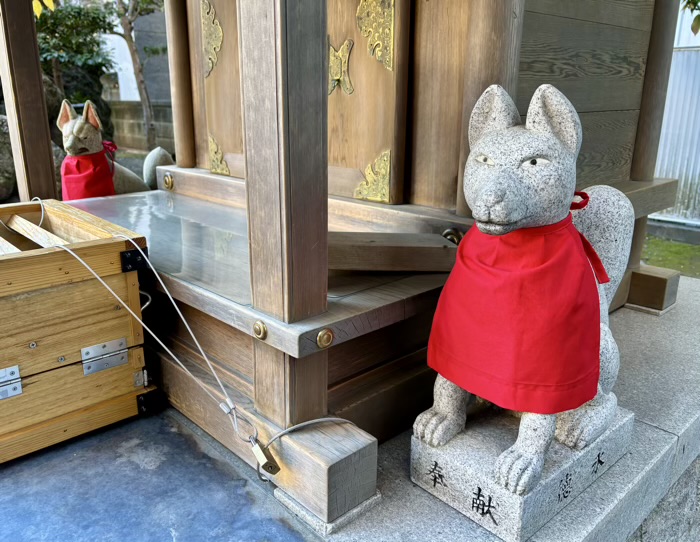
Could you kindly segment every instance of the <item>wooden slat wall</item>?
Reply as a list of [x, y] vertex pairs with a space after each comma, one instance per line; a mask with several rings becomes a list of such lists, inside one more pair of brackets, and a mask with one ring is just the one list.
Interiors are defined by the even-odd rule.
[[642, 92], [654, 0], [526, 0], [517, 102], [521, 115], [526, 115], [528, 103], [535, 89], [542, 83], [552, 83], [567, 96], [580, 113], [584, 137], [578, 164], [578, 187], [630, 179], [630, 169]]
[[407, 191], [411, 203], [442, 208], [457, 209], [457, 215], [467, 215], [467, 210], [461, 188], [461, 179], [468, 152], [468, 123], [472, 108], [481, 94], [490, 84], [498, 83], [513, 94], [517, 86], [519, 47], [521, 40], [524, 0], [469, 0], [442, 0], [438, 2], [426, 0], [415, 0], [414, 5], [414, 40], [412, 52], [411, 101], [410, 186]]

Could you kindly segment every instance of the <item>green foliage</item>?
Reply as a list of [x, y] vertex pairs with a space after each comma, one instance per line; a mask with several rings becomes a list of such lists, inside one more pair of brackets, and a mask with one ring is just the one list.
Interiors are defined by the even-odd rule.
[[[700, 0], [680, 0], [684, 10], [690, 11], [691, 13], [700, 12], [700, 4]], [[694, 18], [691, 24], [691, 30], [695, 36], [700, 30], [700, 13], [698, 13]]]
[[103, 72], [112, 67], [112, 60], [103, 47], [100, 35], [111, 32], [113, 27], [113, 15], [109, 10], [97, 5], [88, 6], [68, 4], [59, 6], [52, 12], [47, 11], [36, 22], [41, 62], [44, 66], [46, 73], [51, 73], [49, 66], [55, 59], [61, 64], [64, 70], [69, 70], [73, 67], [88, 68], [96, 68]]
[[164, 55], [167, 54], [167, 46], [152, 47], [148, 46], [144, 46], [143, 51], [147, 58]]
[[116, 12], [118, 17], [128, 17], [133, 22], [138, 16], [146, 15], [163, 10], [163, 0], [107, 0], [107, 3], [116, 5]]

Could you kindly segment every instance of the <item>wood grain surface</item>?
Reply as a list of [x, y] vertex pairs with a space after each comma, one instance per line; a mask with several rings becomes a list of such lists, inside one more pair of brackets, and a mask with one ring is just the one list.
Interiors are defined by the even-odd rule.
[[190, 64], [190, 50], [186, 1], [181, 0], [166, 0], [164, 6], [166, 25], [166, 32], [172, 108], [175, 154], [178, 167], [194, 167], [196, 163], [193, 109], [192, 80]]
[[145, 392], [156, 388], [152, 387], [144, 389], [137, 389], [129, 393], [113, 398], [101, 401], [88, 406], [12, 432], [0, 435], [0, 464], [7, 461], [94, 430], [134, 416], [138, 415], [137, 397]]
[[[565, 94], [579, 113], [604, 111], [637, 110], [640, 105], [650, 31], [632, 29], [527, 11], [525, 15], [516, 103], [521, 114], [525, 114], [530, 100], [536, 88], [544, 83], [552, 84]], [[561, 2], [572, 7], [576, 2]]]
[[216, 141], [230, 170], [239, 169], [234, 162], [243, 154], [243, 122], [241, 106], [241, 76], [239, 50], [237, 0], [209, 0], [223, 31], [223, 39], [220, 51], [217, 52], [217, 61], [211, 72], [204, 80], [205, 96], [208, 134]]
[[27, 201], [36, 196], [47, 199], [56, 197], [56, 184], [52, 143], [50, 135], [36, 32], [35, 19], [30, 1], [0, 0], [0, 73], [15, 171], [18, 191], [22, 201]]
[[457, 214], [470, 217], [470, 212], [466, 203], [460, 181], [470, 151], [468, 133], [470, 116], [474, 106], [486, 88], [492, 84], [499, 84], [514, 97], [518, 89], [519, 63], [522, 39], [525, 0], [503, 0], [499, 2], [493, 2], [489, 0], [471, 0], [469, 3], [470, 13], [467, 19], [467, 40], [459, 46], [466, 48], [468, 52], [466, 59], [468, 69], [465, 74], [461, 115], [461, 133], [459, 158], [457, 171], [458, 187], [455, 201]]
[[[401, 203], [403, 196], [404, 166], [405, 160], [406, 100], [408, 69], [408, 51], [411, 9], [409, 0], [395, 0], [393, 70], [389, 71], [384, 65], [368, 53], [366, 37], [362, 36], [356, 18], [358, 3], [344, 0], [329, 0], [328, 5], [328, 40], [337, 51], [347, 39], [353, 40], [354, 44], [349, 57], [349, 75], [355, 91], [351, 94], [345, 94], [339, 86], [328, 97], [328, 142], [329, 164], [361, 172], [385, 150], [391, 150], [391, 170], [390, 203]], [[355, 188], [341, 182], [336, 183], [334, 179], [345, 180], [332, 174], [329, 189], [331, 194], [353, 197]]]
[[425, 233], [328, 232], [329, 258], [328, 267], [332, 270], [437, 272], [450, 272], [454, 264], [458, 246], [446, 239], [442, 235]]
[[0, 402], [0, 417], [4, 422], [0, 427], [0, 434], [6, 434], [109, 399], [134, 392], [134, 373], [144, 366], [143, 349], [135, 348], [128, 351], [128, 363], [85, 376], [82, 363], [76, 363], [68, 366], [22, 378], [22, 394]]
[[468, 68], [468, 47], [454, 45], [463, 43], [468, 40], [470, 3], [462, 0], [442, 0], [438, 2], [419, 0], [414, 3], [412, 62], [411, 119], [410, 161], [409, 198], [410, 203], [448, 209], [454, 209], [459, 182], [459, 156], [462, 122], [462, 108], [465, 73]]
[[556, 15], [579, 20], [647, 31], [651, 30], [654, 0], [577, 0], [573, 1], [551, 0], [527, 0], [526, 10], [530, 12], [540, 13], [550, 15]]
[[[312, 513], [324, 521], [333, 521], [376, 493], [377, 440], [358, 428], [348, 424], [321, 424], [284, 437], [269, 448], [283, 470], [271, 479], [275, 485], [291, 495]], [[256, 464], [249, 443], [242, 441], [231, 429], [231, 424], [217, 404], [197, 386], [192, 386], [191, 379], [169, 359], [161, 357], [163, 368], [163, 386], [172, 405], [254, 468]], [[229, 387], [228, 392], [237, 403], [240, 411], [256, 425], [261, 442], [266, 442], [279, 428], [253, 410], [249, 401]], [[210, 375], [192, 363], [186, 362], [187, 366], [220, 401], [224, 398]]]
[[[238, 3], [243, 80], [243, 107], [246, 129], [245, 138], [252, 297], [254, 307], [286, 322], [301, 320], [324, 311], [326, 307], [328, 202], [327, 91], [326, 0], [301, 0], [293, 2], [276, 0], [268, 2], [242, 2]], [[309, 117], [308, 110], [314, 110], [318, 113]]]
[[209, 169], [209, 161], [207, 115], [204, 84], [203, 51], [201, 11], [201, 0], [187, 0], [187, 11], [191, 80], [191, 87], [193, 107], [194, 137], [196, 160], [197, 167]]
[[[0, 297], [0, 323], [8, 331], [0, 337], [0, 349], [3, 353], [3, 366], [19, 365], [21, 376], [27, 376], [61, 367], [81, 360], [81, 349], [92, 345], [117, 339], [125, 338], [127, 348], [143, 343], [142, 329], [132, 327], [132, 318], [96, 280], [88, 280], [79, 283], [37, 290], [13, 296]], [[138, 282], [135, 273], [106, 276], [105, 281], [122, 300], [129, 301], [130, 281], [135, 282], [138, 293]], [[128, 305], [140, 315], [140, 305], [138, 299]]]
[[577, 163], [577, 187], [595, 184], [605, 184], [629, 179], [633, 147], [638, 117], [638, 111], [609, 111], [590, 113], [580, 113], [580, 117], [583, 131], [583, 140]]

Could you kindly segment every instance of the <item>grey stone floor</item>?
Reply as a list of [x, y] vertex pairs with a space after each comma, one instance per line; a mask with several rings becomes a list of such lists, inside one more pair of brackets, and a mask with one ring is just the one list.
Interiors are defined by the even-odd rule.
[[199, 437], [179, 414], [169, 410], [159, 416], [130, 421], [10, 463], [0, 467], [0, 542], [46, 541], [57, 542], [147, 542], [302, 541], [316, 539], [299, 522], [279, 505], [268, 489], [253, 481], [254, 472], [230, 454], [221, 455], [210, 439]]
[[[319, 540], [315, 535], [273, 499], [271, 487], [258, 481], [253, 470], [171, 409], [156, 418], [131, 421], [0, 467], [0, 542], [49, 541], [154, 541]], [[533, 537], [532, 542], [625, 542], [696, 542], [700, 541], [699, 480], [700, 426], [700, 280], [682, 277], [677, 306], [661, 318], [624, 308], [613, 315], [611, 325], [621, 347], [622, 364], [616, 390], [621, 406], [637, 413], [630, 451]], [[379, 473], [380, 504], [330, 537], [331, 542], [378, 541], [444, 541], [495, 542], [499, 540], [409, 482], [409, 433], [405, 433], [380, 446]]]

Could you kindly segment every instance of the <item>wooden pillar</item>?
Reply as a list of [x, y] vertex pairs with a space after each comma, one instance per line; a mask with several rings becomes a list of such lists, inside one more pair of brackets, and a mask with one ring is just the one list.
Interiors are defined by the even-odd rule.
[[46, 199], [56, 197], [56, 188], [52, 147], [40, 65], [35, 23], [31, 2], [27, 0], [0, 0], [0, 72], [18, 188], [21, 200], [26, 201], [36, 196]]
[[[662, 126], [678, 16], [679, 4], [673, 0], [656, 0], [654, 10], [638, 124], [631, 165], [630, 178], [635, 181], [653, 181]], [[634, 273], [643, 273], [641, 266], [641, 255], [646, 233], [647, 217], [636, 219], [632, 246], [627, 272], [613, 301], [611, 308], [619, 307], [626, 301], [633, 303], [649, 297], [649, 280], [635, 280]], [[673, 288], [668, 289], [668, 281], [678, 281], [679, 273], [665, 273], [666, 278], [651, 281], [662, 292], [676, 292]], [[635, 283], [644, 285], [645, 292], [634, 292]], [[662, 300], [661, 305], [670, 306], [676, 297]]]
[[165, 0], [165, 8], [166, 28], [172, 109], [175, 152], [177, 166], [185, 168], [191, 168], [196, 166], [194, 135], [193, 107], [190, 62], [187, 9], [185, 0]]
[[262, 0], [254, 2], [239, 2], [239, 10], [247, 191], [253, 305], [258, 309], [286, 322], [298, 321], [325, 311], [327, 299], [327, 241], [328, 207], [327, 170], [327, 70], [326, 0]]
[[304, 358], [298, 359], [279, 351], [263, 342], [256, 341], [254, 345], [254, 401], [256, 410], [278, 426], [285, 428], [312, 419], [327, 416], [328, 360], [328, 351], [321, 351]]
[[469, 0], [467, 22], [466, 43], [454, 44], [466, 50], [466, 65], [462, 111], [462, 123], [456, 208], [459, 215], [468, 216], [470, 212], [466, 203], [462, 187], [464, 168], [469, 152], [468, 131], [470, 115], [476, 102], [486, 88], [492, 84], [500, 84], [515, 99], [516, 95], [525, 0]]
[[[327, 173], [327, 72], [326, 0], [261, 0], [238, 2], [246, 166], [246, 185], [249, 227], [252, 301], [255, 308], [285, 322], [294, 322], [326, 311], [328, 266], [327, 233], [328, 194]], [[282, 427], [326, 414], [327, 353], [323, 351], [298, 361], [260, 341], [255, 341], [255, 407], [263, 415]]]

